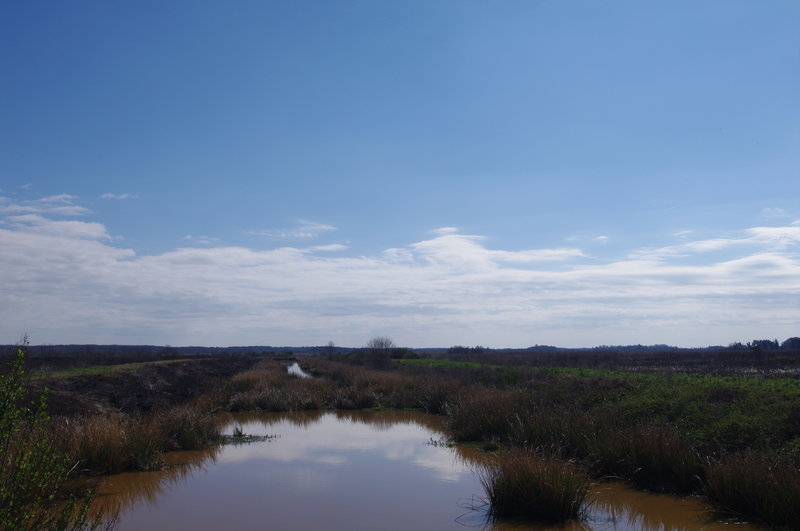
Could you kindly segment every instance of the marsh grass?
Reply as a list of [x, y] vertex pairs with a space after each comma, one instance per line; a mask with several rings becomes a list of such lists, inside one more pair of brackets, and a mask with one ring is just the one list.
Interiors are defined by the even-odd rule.
[[800, 466], [783, 456], [770, 456], [750, 451], [746, 451], [726, 458], [710, 460], [705, 469], [705, 491], [709, 500], [721, 510], [732, 513], [757, 518], [772, 525], [782, 526], [800, 530]]
[[220, 422], [215, 416], [190, 405], [185, 405], [172, 408], [155, 415], [149, 422], [154, 425], [153, 431], [158, 433], [162, 451], [179, 450], [195, 450], [205, 447], [218, 441], [220, 437]]
[[512, 420], [514, 413], [521, 408], [521, 401], [523, 397], [512, 391], [493, 389], [483, 389], [479, 392], [462, 392], [448, 402], [445, 412], [448, 418], [448, 426], [453, 436], [456, 441], [470, 441], [507, 440], [512, 431]]
[[128, 470], [150, 470], [159, 468], [162, 462], [158, 436], [149, 425], [140, 420], [121, 413], [114, 413], [109, 415], [67, 419], [60, 419], [51, 430], [57, 435], [61, 448], [76, 461], [80, 472], [90, 474], [106, 474], [117, 473]]
[[631, 478], [635, 485], [645, 489], [683, 494], [699, 491], [702, 487], [701, 481], [703, 470], [700, 457], [688, 439], [680, 435], [675, 429], [665, 425], [647, 425], [626, 430], [623, 436], [626, 438], [627, 453], [632, 469]]
[[147, 416], [135, 416], [119, 413], [78, 418], [56, 419], [50, 428], [62, 450], [76, 461], [80, 472], [94, 475], [115, 473], [134, 470], [153, 470], [163, 467], [162, 453], [166, 451], [198, 449], [219, 441], [219, 423], [213, 415], [187, 405], [172, 408]]
[[480, 472], [479, 477], [487, 496], [489, 507], [489, 516], [494, 519], [507, 519], [512, 518], [552, 524], [583, 518], [589, 498], [591, 484], [588, 478], [571, 462], [561, 459], [557, 453], [522, 450], [515, 450], [497, 457], [495, 461]]

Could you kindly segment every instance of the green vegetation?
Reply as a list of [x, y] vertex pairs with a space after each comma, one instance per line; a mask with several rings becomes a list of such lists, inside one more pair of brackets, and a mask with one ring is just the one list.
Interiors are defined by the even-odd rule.
[[163, 365], [182, 362], [193, 361], [197, 361], [190, 359], [172, 359], [170, 360], [161, 360], [145, 362], [138, 362], [110, 365], [94, 365], [86, 367], [77, 367], [55, 371], [39, 371], [32, 373], [32, 378], [44, 378], [44, 377], [56, 379], [67, 378], [78, 376], [101, 375], [109, 375], [127, 371], [133, 371], [145, 366]]
[[19, 347], [16, 358], [11, 361], [5, 374], [0, 375], [0, 530], [75, 530], [94, 529], [102, 525], [101, 521], [89, 517], [88, 512], [91, 494], [78, 498], [67, 496], [65, 485], [72, 468], [70, 459], [64, 454], [56, 450], [51, 433], [47, 428], [46, 402], [44, 395], [30, 403], [23, 388], [25, 351]]

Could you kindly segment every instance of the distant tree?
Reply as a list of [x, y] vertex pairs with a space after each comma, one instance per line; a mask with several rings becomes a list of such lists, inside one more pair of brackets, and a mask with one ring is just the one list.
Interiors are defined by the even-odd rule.
[[366, 347], [371, 354], [389, 354], [391, 350], [395, 348], [395, 344], [390, 338], [383, 336], [377, 336], [372, 338], [367, 342]]
[[751, 349], [764, 350], [778, 349], [779, 347], [778, 341], [776, 340], [760, 339], [762, 340], [754, 340], [748, 343], [748, 345]]
[[336, 352], [336, 347], [334, 342], [333, 341], [329, 341], [326, 346], [324, 351], [327, 356], [329, 358], [333, 356]]
[[396, 346], [390, 338], [383, 336], [377, 336], [370, 339], [365, 346], [366, 356], [365, 363], [374, 367], [381, 368], [388, 367], [391, 363], [391, 353]]
[[800, 337], [790, 337], [781, 343], [780, 347], [784, 349], [800, 349]]

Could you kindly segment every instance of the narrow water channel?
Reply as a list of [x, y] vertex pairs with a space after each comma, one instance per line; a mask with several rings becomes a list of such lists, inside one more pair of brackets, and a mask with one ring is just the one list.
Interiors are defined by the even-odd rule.
[[304, 372], [298, 363], [294, 361], [287, 369], [287, 373], [297, 376], [301, 378], [309, 378], [312, 376], [305, 372]]
[[[166, 471], [122, 474], [108, 477], [98, 490], [98, 499], [105, 507], [120, 509], [119, 530], [217, 530], [226, 529], [249, 530], [407, 530], [490, 529], [495, 530], [546, 529], [508, 523], [489, 523], [480, 507], [483, 492], [475, 472], [486, 455], [470, 448], [450, 448], [440, 443], [445, 436], [439, 417], [409, 412], [297, 412], [288, 414], [245, 414], [231, 416], [227, 432], [240, 425], [246, 434], [275, 436], [268, 440], [238, 445], [228, 445], [199, 452], [178, 452], [167, 455], [172, 466]], [[662, 530], [719, 529], [746, 531], [755, 527], [717, 523], [708, 507], [699, 500], [642, 494], [615, 483], [599, 484], [587, 522], [554, 529]]]

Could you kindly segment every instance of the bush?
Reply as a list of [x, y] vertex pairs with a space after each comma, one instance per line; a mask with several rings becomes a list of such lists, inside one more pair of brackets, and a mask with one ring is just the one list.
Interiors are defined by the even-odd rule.
[[25, 352], [23, 348], [19, 348], [15, 359], [11, 361], [6, 374], [0, 374], [0, 530], [75, 530], [94, 529], [103, 524], [97, 519], [92, 519], [87, 516], [92, 494], [88, 494], [82, 499], [65, 497], [65, 484], [73, 468], [65, 454], [55, 450], [46, 426], [48, 420], [44, 395], [31, 402], [27, 401], [23, 385]]

